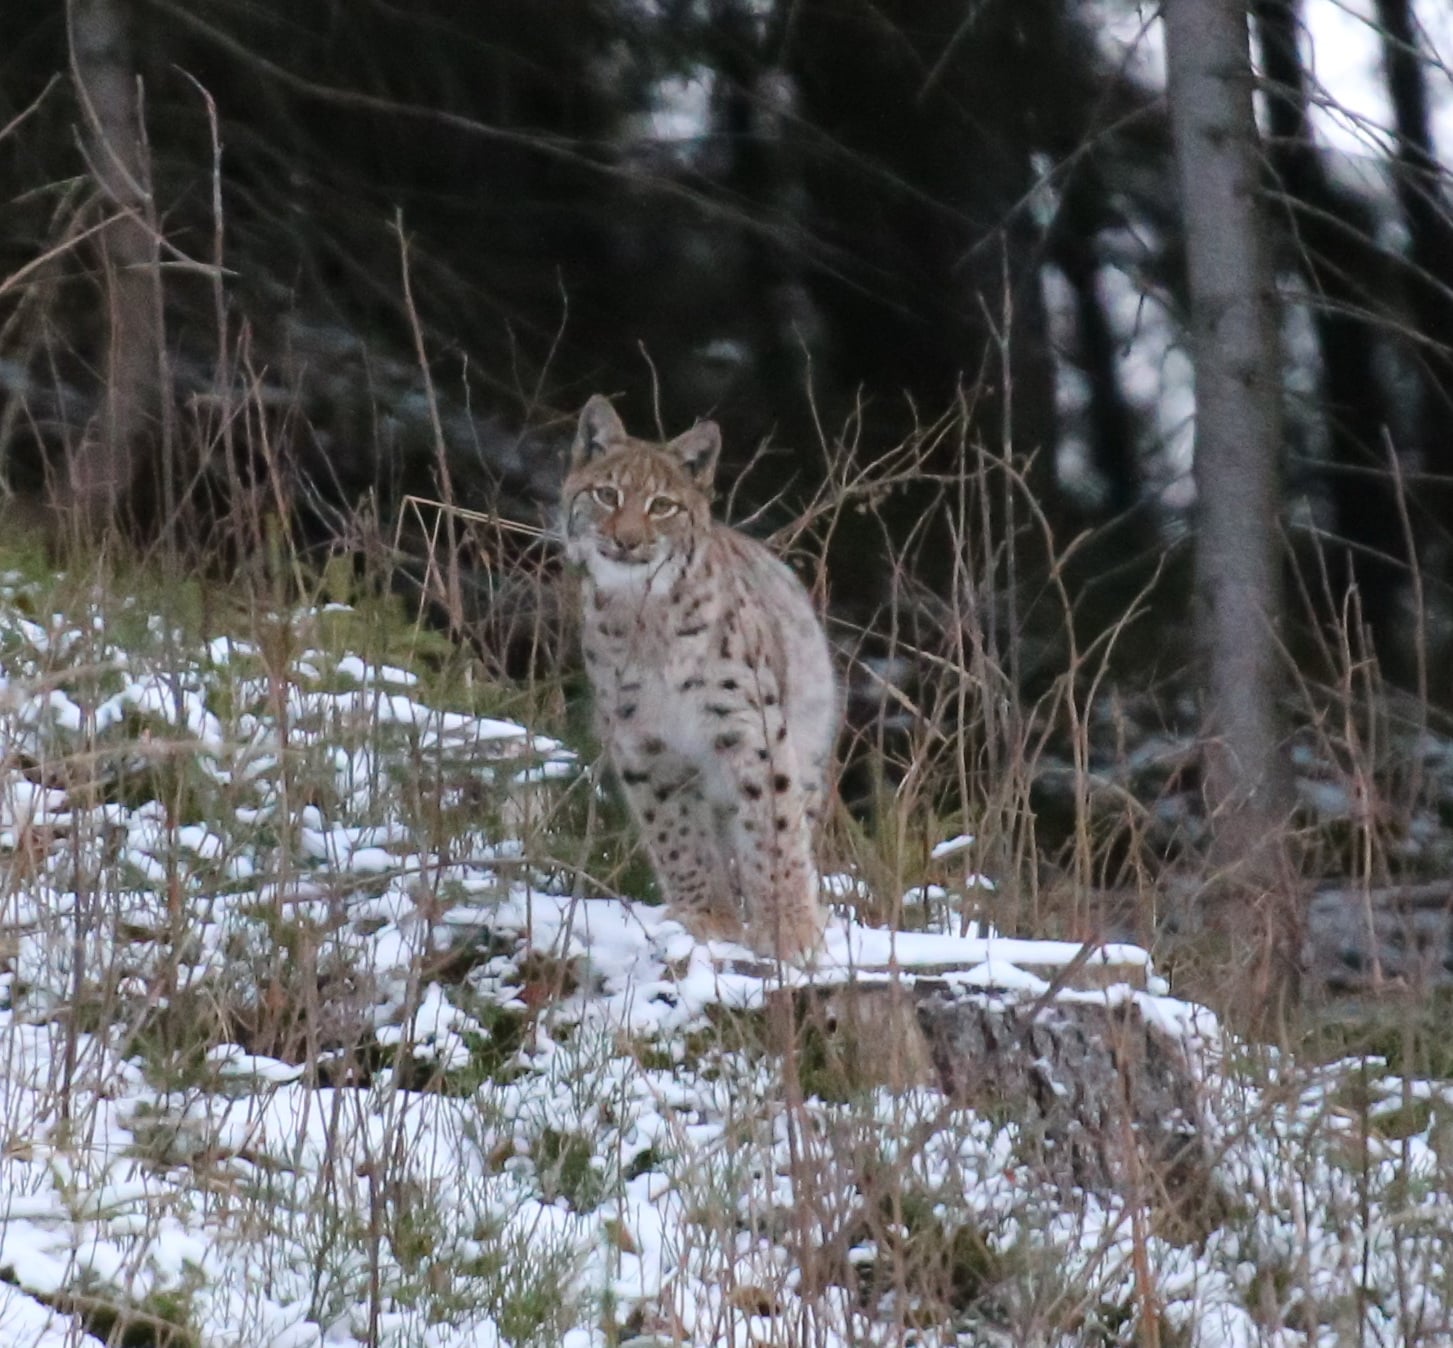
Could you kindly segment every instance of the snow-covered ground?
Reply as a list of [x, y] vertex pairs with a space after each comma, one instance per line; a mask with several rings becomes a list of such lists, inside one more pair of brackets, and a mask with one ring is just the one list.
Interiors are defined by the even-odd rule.
[[[465, 709], [465, 691], [354, 649], [369, 627], [344, 610], [259, 621], [253, 639], [190, 639], [114, 598], [83, 599], [52, 617], [44, 588], [15, 575], [0, 582], [0, 1348], [47, 1348], [128, 1331], [128, 1341], [239, 1345], [488, 1345], [1129, 1343], [1152, 1316], [1169, 1342], [1212, 1345], [1447, 1342], [1453, 1296], [1446, 1087], [1390, 1078], [1377, 1062], [1294, 1069], [1223, 1044], [1207, 1016], [1168, 998], [1152, 972], [1140, 998], [1199, 1037], [1216, 1128], [1214, 1220], [1193, 1237], [1118, 1199], [1056, 1190], [1025, 1162], [1013, 1123], [971, 1115], [931, 1089], [864, 1089], [790, 1106], [781, 1061], [733, 1029], [768, 987], [730, 948], [702, 949], [657, 907], [587, 894], [588, 856], [562, 820], [594, 788], [567, 748], [522, 726]], [[837, 915], [824, 964], [960, 965], [966, 982], [1044, 991], [1031, 967], [1062, 965], [1074, 946], [869, 930]], [[970, 853], [954, 838], [938, 859]]]

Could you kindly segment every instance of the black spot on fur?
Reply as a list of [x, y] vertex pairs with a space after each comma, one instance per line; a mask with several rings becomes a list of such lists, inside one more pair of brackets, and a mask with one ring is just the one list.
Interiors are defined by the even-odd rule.
[[763, 701], [765, 706], [772, 707], [778, 705], [778, 696], [774, 693], [767, 693], [764, 697]]
[[657, 737], [648, 737], [642, 741], [641, 749], [646, 755], [655, 756], [661, 754], [666, 748], [665, 742]]
[[785, 831], [789, 826], [789, 821], [787, 817], [783, 816], [777, 816], [775, 820], [775, 826], [778, 831]]
[[774, 792], [781, 793], [787, 791], [790, 785], [790, 778], [785, 774], [779, 773], [774, 775], [772, 783]]
[[742, 791], [747, 798], [754, 801], [760, 799], [763, 793], [763, 789], [757, 782], [747, 781], [742, 783]]
[[617, 714], [619, 718], [624, 721], [631, 720], [635, 715], [638, 709], [636, 703], [627, 703], [621, 705], [618, 709]]
[[702, 677], [696, 676], [692, 676], [683, 681], [680, 687], [682, 692], [687, 692], [704, 687], [705, 680]]
[[787, 736], [787, 729], [784, 723], [778, 729], [776, 735], [776, 739], [779, 743], [786, 740]]
[[726, 732], [716, 737], [714, 741], [714, 748], [720, 752], [728, 751], [736, 747], [740, 744], [742, 737], [738, 732]]
[[645, 824], [652, 825], [656, 822], [657, 815], [654, 809], [648, 808], [642, 811], [642, 817]]
[[645, 771], [628, 769], [623, 769], [620, 774], [623, 783], [630, 786], [645, 784], [649, 779], [649, 773]]
[[669, 786], [659, 786], [654, 789], [654, 794], [655, 798], [658, 803], [664, 803], [669, 800], [673, 793], [673, 789]]
[[720, 718], [724, 718], [732, 714], [733, 708], [720, 704], [708, 704], [705, 709], [710, 714]]
[[690, 624], [677, 629], [675, 635], [679, 638], [684, 639], [694, 637], [701, 634], [707, 630], [707, 624], [703, 623], [697, 624]]
[[729, 692], [738, 690], [739, 685], [735, 678], [728, 678], [720, 681], [719, 686], [721, 690]]

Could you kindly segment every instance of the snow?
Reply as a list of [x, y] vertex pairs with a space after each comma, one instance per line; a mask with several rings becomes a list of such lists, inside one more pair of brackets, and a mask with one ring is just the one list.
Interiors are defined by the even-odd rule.
[[[852, 926], [838, 926], [829, 930], [823, 968], [895, 965], [901, 968], [948, 966], [967, 968], [997, 960], [1003, 963], [1041, 968], [1063, 966], [1080, 955], [1082, 947], [1076, 943], [1043, 940], [1029, 941], [992, 936], [985, 938], [965, 938], [925, 932], [901, 932]], [[1109, 944], [1097, 948], [1088, 958], [1089, 964], [1146, 966], [1150, 960], [1146, 952], [1138, 947], [1122, 944]]]
[[930, 860], [939, 860], [972, 847], [976, 840], [973, 834], [960, 834], [936, 844], [930, 849]]
[[[8, 864], [0, 899], [0, 1348], [39, 1348], [78, 1341], [78, 1301], [179, 1316], [205, 1345], [581, 1345], [615, 1342], [778, 1343], [947, 1345], [1002, 1341], [1012, 1324], [1039, 1343], [1083, 1342], [1042, 1315], [1066, 1300], [1134, 1321], [1137, 1239], [1144, 1240], [1164, 1322], [1197, 1346], [1356, 1342], [1393, 1340], [1409, 1317], [1447, 1321], [1452, 1213], [1438, 1127], [1451, 1090], [1362, 1062], [1242, 1079], [1210, 1013], [1173, 998], [1138, 946], [1096, 948], [1089, 964], [1137, 975], [1140, 986], [1060, 992], [1064, 998], [1125, 1002], [1188, 1046], [1215, 1114], [1218, 1183], [1245, 1213], [1196, 1242], [1141, 1235], [1123, 1198], [1055, 1192], [1019, 1159], [1014, 1122], [977, 1117], [928, 1086], [788, 1104], [781, 1061], [723, 1032], [724, 1018], [764, 1006], [779, 986], [935, 977], [997, 997], [1042, 997], [1079, 944], [872, 928], [839, 910], [811, 967], [777, 969], [727, 941], [701, 946], [664, 909], [612, 895], [584, 895], [549, 843], [500, 821], [547, 817], [584, 779], [566, 746], [517, 723], [434, 705], [417, 674], [299, 638], [284, 671], [244, 638], [187, 642], [152, 622], [153, 645], [122, 642], [101, 609], [37, 625], [1, 598], [0, 847]], [[951, 1316], [922, 1288], [868, 1292], [925, 1231], [973, 1232], [1006, 1279]], [[930, 849], [939, 870], [964, 864], [974, 840], [964, 833]], [[844, 905], [868, 895], [862, 877], [840, 873], [824, 885]], [[1365, 1117], [1339, 1104], [1351, 1073], [1368, 1083]], [[895, 1226], [867, 1198], [886, 1183], [905, 1214]], [[1289, 1287], [1318, 1313], [1266, 1304], [1271, 1286]], [[858, 1288], [816, 1255], [839, 1247]], [[483, 782], [509, 809], [471, 808]]]
[[[151, 615], [148, 642], [118, 637], [105, 606], [55, 614], [11, 571], [0, 587], [0, 1348], [61, 1348], [84, 1331], [74, 1299], [179, 1315], [207, 1348], [329, 1348], [618, 1343], [893, 1345], [1128, 1342], [1147, 1295], [1176, 1339], [1202, 1348], [1439, 1342], [1453, 1313], [1452, 1086], [1399, 1074], [1373, 1055], [1315, 1067], [1226, 1041], [1209, 1012], [1178, 1000], [1138, 946], [1100, 946], [1087, 965], [1138, 972], [1140, 986], [1060, 992], [1063, 998], [1125, 1003], [1186, 1046], [1206, 1089], [1221, 1216], [1193, 1239], [1176, 1239], [1120, 1196], [1053, 1192], [1023, 1161], [1014, 1118], [977, 1117], [926, 1087], [790, 1105], [782, 1063], [721, 1033], [728, 1015], [760, 1009], [780, 985], [934, 977], [1002, 998], [1039, 998], [1082, 948], [1071, 942], [865, 927], [850, 908], [871, 895], [859, 873], [823, 876], [836, 909], [817, 963], [777, 970], [730, 942], [701, 946], [663, 908], [591, 891], [518, 821], [546, 817], [581, 780], [569, 748], [526, 725], [434, 704], [418, 671], [331, 646], [306, 612], [285, 671], [244, 635], [184, 641]], [[1328, 99], [1314, 100], [1315, 133], [1364, 190], [1382, 190], [1389, 122], [1372, 0], [1307, 0], [1305, 52]], [[1183, 491], [1191, 381], [1167, 307], [1132, 276], [1137, 241], [1126, 237], [1099, 282], [1124, 341], [1124, 384], [1171, 446], [1164, 492]], [[922, 1288], [872, 1287], [926, 1229], [974, 1233], [1001, 1276], [982, 1301], [949, 1313]], [[686, 153], [705, 122], [710, 74], [694, 71], [658, 83], [638, 132]], [[1106, 49], [1152, 87], [1165, 82], [1158, 22], [1147, 8], [1107, 2], [1098, 7]], [[977, 840], [969, 831], [930, 847], [933, 876], [903, 897], [931, 914], [953, 904], [953, 889], [991, 900], [998, 877], [968, 869]], [[1441, 65], [1430, 71], [1434, 132], [1444, 162], [1453, 156], [1453, 7], [1419, 0], [1416, 15]], [[1339, 781], [1299, 777], [1304, 805], [1325, 818], [1348, 818], [1355, 804]], [[484, 787], [520, 808], [475, 809]], [[857, 1285], [816, 1256], [838, 1248]]]

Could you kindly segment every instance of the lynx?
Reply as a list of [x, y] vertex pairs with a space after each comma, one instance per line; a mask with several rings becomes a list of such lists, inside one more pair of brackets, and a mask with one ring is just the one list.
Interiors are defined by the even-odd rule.
[[813, 846], [837, 724], [838, 704], [827, 641], [807, 593], [794, 574], [763, 545], [711, 518], [709, 496], [721, 444], [717, 424], [705, 421], [665, 444], [632, 438], [605, 397], [596, 395], [582, 410], [563, 496], [568, 556], [583, 572], [583, 647], [600, 734], [636, 821], [668, 905], [699, 938], [743, 936], [759, 954], [787, 960], [811, 952], [823, 927]]

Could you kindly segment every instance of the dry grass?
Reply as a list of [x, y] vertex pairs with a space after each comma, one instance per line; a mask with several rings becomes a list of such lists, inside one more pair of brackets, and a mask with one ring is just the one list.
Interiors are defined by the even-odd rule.
[[[7, 753], [10, 785], [64, 793], [70, 822], [18, 816], [1, 848], [0, 961], [9, 1013], [8, 1077], [42, 1062], [48, 1075], [2, 1125], [9, 1160], [52, 1146], [79, 1231], [115, 1174], [101, 1137], [114, 1099], [142, 1081], [148, 1093], [121, 1146], [132, 1175], [186, 1179], [127, 1215], [126, 1266], [94, 1293], [83, 1275], [52, 1304], [110, 1341], [201, 1341], [197, 1306], [214, 1268], [128, 1283], [173, 1221], [204, 1221], [258, 1247], [257, 1288], [305, 1267], [306, 1320], [382, 1346], [405, 1309], [447, 1326], [486, 1309], [508, 1343], [548, 1343], [588, 1324], [609, 1344], [652, 1333], [662, 1342], [922, 1342], [948, 1324], [968, 1342], [1176, 1345], [1200, 1342], [1176, 1283], [1214, 1275], [1258, 1330], [1339, 1342], [1440, 1343], [1453, 1279], [1434, 1194], [1448, 1183], [1447, 1056], [1416, 996], [1319, 1031], [1304, 1057], [1232, 1041], [1218, 1085], [1217, 1192], [1193, 1213], [1150, 1166], [1112, 1200], [1059, 1192], [1034, 1169], [1016, 1101], [995, 1118], [971, 1115], [929, 1088], [887, 1091], [856, 1079], [822, 1049], [834, 1028], [811, 1015], [767, 1031], [726, 1013], [656, 1039], [602, 1031], [577, 1006], [593, 975], [579, 956], [478, 931], [454, 940], [448, 915], [467, 901], [456, 864], [490, 841], [518, 840], [518, 852], [493, 860], [502, 884], [648, 898], [651, 884], [615, 804], [593, 771], [527, 791], [484, 754], [451, 756], [361, 717], [321, 721], [305, 695], [325, 694], [344, 655], [413, 672], [432, 708], [516, 716], [592, 757], [558, 569], [535, 525], [465, 508], [448, 472], [439, 388], [426, 384], [441, 499], [340, 503], [296, 475], [287, 450], [310, 430], [230, 314], [219, 207], [207, 276], [217, 316], [212, 380], [205, 389], [164, 388], [177, 466], [149, 545], [85, 534], [64, 511], [35, 546], [7, 536], [6, 696], [59, 693], [92, 712], [145, 669], [159, 701]], [[888, 557], [880, 593], [832, 618], [849, 698], [844, 796], [824, 838], [824, 870], [854, 875], [865, 922], [1098, 940], [1130, 934], [1215, 987], [1217, 952], [1195, 933], [1206, 820], [1199, 799], [1182, 558], [1124, 559], [1107, 585], [1100, 541], [1047, 511], [1033, 465], [973, 440], [969, 398], [888, 452], [823, 429], [824, 478], [775, 537], [825, 603], [833, 549], [851, 532]], [[1293, 739], [1305, 780], [1338, 788], [1342, 814], [1305, 807], [1294, 827], [1307, 880], [1334, 873], [1365, 900], [1415, 870], [1403, 844], [1450, 799], [1416, 746], [1432, 725], [1424, 638], [1416, 697], [1388, 692], [1353, 609], [1332, 636], [1314, 625], [1320, 678], [1288, 658]], [[403, 913], [355, 919], [360, 887], [307, 851], [319, 820], [348, 816], [351, 788], [405, 829], [385, 846], [424, 857]], [[580, 1252], [543, 1208], [580, 1218], [622, 1271], [647, 1237], [632, 1183], [645, 1174], [673, 1195], [675, 1222], [661, 1238], [678, 1278], [636, 1300], [577, 1282]], [[309, 1090], [308, 1164], [266, 1121], [277, 1082], [226, 1079], [213, 1055], [228, 1044], [297, 1068]], [[106, 224], [75, 217], [57, 245], [0, 284], [21, 300], [2, 332], [23, 349], [63, 262]], [[924, 478], [945, 442], [961, 464], [913, 537], [871, 538], [877, 503]], [[428, 1056], [419, 1016], [439, 996], [473, 1019], [463, 1061]], [[138, 876], [114, 836], [118, 808], [145, 807], [155, 826], [155, 866]], [[182, 714], [200, 688], [228, 720], [208, 747]], [[218, 900], [241, 888], [254, 896], [200, 963]], [[199, 654], [222, 637], [248, 649], [225, 669]], [[369, 941], [382, 929], [401, 942], [385, 978]], [[917, 580], [930, 547], [945, 552], [936, 588]], [[340, 781], [339, 750], [369, 765], [361, 781]], [[299, 506], [332, 527], [322, 543], [299, 525]], [[544, 1044], [551, 1066], [522, 1065], [521, 1049]], [[439, 1100], [463, 1102], [441, 1122], [420, 1117]], [[934, 845], [962, 833], [974, 842], [936, 859]], [[86, 449], [73, 427], [56, 465]], [[239, 1125], [227, 1094], [256, 1102]], [[262, 1341], [262, 1303], [241, 1292]], [[631, 1125], [660, 1129], [643, 1149]], [[1198, 1265], [1205, 1248], [1240, 1252]]]

